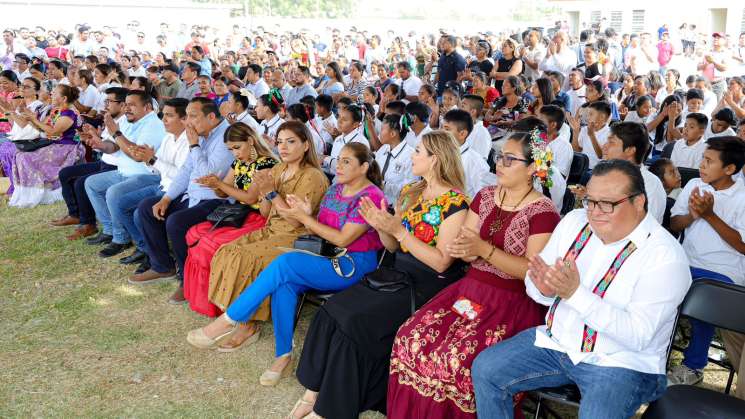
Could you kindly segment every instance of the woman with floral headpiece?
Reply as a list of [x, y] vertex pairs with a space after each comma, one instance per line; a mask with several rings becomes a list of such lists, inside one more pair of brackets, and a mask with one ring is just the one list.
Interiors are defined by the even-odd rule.
[[400, 327], [394, 341], [391, 359], [387, 401], [387, 418], [425, 417], [476, 418], [476, 407], [471, 375], [472, 362], [481, 351], [526, 329], [542, 323], [546, 311], [527, 296], [523, 282], [528, 266], [528, 259], [542, 250], [560, 219], [552, 201], [533, 188], [536, 178], [543, 183], [550, 182], [550, 153], [546, 150], [544, 142], [536, 132], [515, 134], [509, 138], [496, 158], [496, 172], [499, 177], [499, 185], [486, 187], [477, 194], [470, 206], [465, 223], [456, 239], [446, 247], [450, 257], [461, 259], [471, 264], [466, 276], [443, 290], [422, 307]]

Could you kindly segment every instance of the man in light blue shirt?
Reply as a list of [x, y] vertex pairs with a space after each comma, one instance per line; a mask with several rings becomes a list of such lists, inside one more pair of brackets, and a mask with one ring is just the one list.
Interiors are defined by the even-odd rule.
[[304, 66], [297, 66], [299, 67], [291, 72], [290, 83], [292, 83], [294, 87], [289, 90], [284, 98], [286, 106], [290, 106], [294, 104], [299, 103], [302, 98], [306, 96], [312, 96], [314, 99], [318, 95], [315, 89], [309, 84], [310, 76], [310, 71], [308, 67]]
[[118, 254], [133, 245], [130, 235], [111, 209], [111, 203], [115, 198], [136, 190], [158, 183], [160, 179], [159, 175], [154, 175], [143, 163], [135, 161], [130, 155], [136, 146], [148, 146], [157, 149], [165, 135], [165, 127], [153, 110], [151, 96], [141, 91], [130, 91], [125, 100], [125, 115], [128, 123], [121, 127], [107, 114], [105, 119], [106, 127], [111, 134], [119, 151], [117, 162], [117, 170], [91, 175], [85, 182], [86, 193], [103, 228], [99, 235], [86, 241], [90, 244], [108, 244], [98, 255], [102, 257], [110, 257]]
[[[185, 302], [183, 294], [183, 272], [188, 249], [186, 242], [186, 234], [189, 228], [203, 221], [214, 209], [225, 201], [217, 196], [213, 190], [197, 183], [198, 179], [208, 175], [214, 175], [221, 179], [226, 175], [234, 159], [223, 140], [225, 133], [229, 126], [228, 122], [221, 118], [218, 108], [212, 100], [200, 96], [191, 100], [187, 108], [187, 126], [186, 130], [190, 150], [186, 161], [162, 198], [154, 197], [143, 200], [138, 207], [137, 215], [139, 224], [142, 228], [151, 269], [139, 274], [132, 275], [129, 282], [135, 284], [143, 284], [161, 280], [175, 275], [178, 269], [180, 286], [168, 301], [177, 304]], [[175, 260], [171, 255], [172, 248]]]

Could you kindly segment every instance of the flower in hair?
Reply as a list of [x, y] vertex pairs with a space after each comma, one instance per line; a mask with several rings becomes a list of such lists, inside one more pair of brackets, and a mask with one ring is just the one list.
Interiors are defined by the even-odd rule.
[[536, 171], [535, 176], [540, 182], [544, 186], [549, 188], [553, 186], [552, 176], [553, 172], [552, 164], [553, 160], [553, 156], [552, 152], [548, 147], [548, 142], [546, 133], [541, 133], [538, 129], [534, 129], [531, 133], [530, 145], [532, 158], [536, 166]]

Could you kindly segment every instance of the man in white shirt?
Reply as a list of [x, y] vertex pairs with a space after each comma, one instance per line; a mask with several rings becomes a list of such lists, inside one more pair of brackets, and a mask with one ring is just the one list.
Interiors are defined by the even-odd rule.
[[[160, 175], [160, 183], [149, 185], [140, 189], [129, 192], [116, 199], [116, 205], [112, 210], [130, 235], [135, 245], [135, 251], [130, 255], [120, 259], [121, 264], [131, 264], [147, 262], [146, 244], [142, 232], [142, 226], [138, 224], [139, 217], [135, 216], [139, 203], [147, 198], [163, 196], [185, 162], [189, 152], [189, 144], [186, 134], [186, 109], [189, 103], [188, 99], [178, 98], [168, 99], [164, 104], [162, 120], [166, 130], [166, 134], [157, 150], [147, 145], [137, 146], [132, 152], [134, 160], [145, 164], [150, 172], [155, 175]], [[144, 265], [140, 268], [145, 270]]]
[[131, 67], [128, 70], [128, 75], [131, 77], [146, 77], [146, 70], [141, 64], [141, 58], [137, 55], [132, 55], [130, 58]]
[[[68, 241], [78, 240], [97, 233], [95, 213], [85, 189], [85, 180], [92, 175], [117, 169], [117, 155], [121, 151], [116, 151], [113, 147], [103, 153], [100, 161], [69, 166], [61, 169], [59, 175], [62, 192], [68, 211], [67, 216], [49, 222], [54, 226], [67, 226], [78, 225], [73, 233], [67, 236]], [[126, 129], [127, 121], [124, 111], [124, 102], [128, 92], [126, 88], [114, 87], [106, 90], [105, 110], [117, 123], [121, 129]], [[98, 135], [93, 127], [85, 124], [81, 136], [82, 141], [96, 150], [104, 151], [104, 143], [108, 142], [110, 146], [116, 143], [106, 128], [100, 135], [100, 144], [97, 140]]]
[[[678, 232], [686, 231], [683, 246], [690, 262], [691, 274], [694, 279], [707, 278], [724, 282], [745, 285], [745, 206], [745, 185], [740, 181], [735, 181], [733, 176], [740, 172], [745, 164], [745, 142], [736, 136], [709, 138], [700, 169], [700, 179], [692, 179], [684, 187], [671, 211], [671, 230]], [[691, 319], [691, 339], [681, 365], [674, 367], [668, 376], [671, 384], [695, 384], [703, 380], [703, 370], [708, 362], [708, 349], [714, 334], [714, 326]]]
[[496, 176], [489, 172], [489, 167], [485, 160], [475, 151], [467, 141], [468, 137], [473, 130], [473, 121], [469, 113], [463, 110], [458, 109], [449, 111], [444, 115], [444, 129], [453, 135], [460, 147], [461, 159], [465, 176], [466, 188], [465, 193], [471, 198], [475, 197], [478, 192], [485, 186], [496, 184]]
[[31, 60], [28, 55], [21, 53], [15, 54], [15, 67], [14, 71], [18, 77], [20, 82], [31, 76], [30, 72], [29, 67]]
[[521, 50], [522, 57], [524, 64], [524, 74], [534, 81], [540, 77], [543, 72], [539, 69], [539, 65], [546, 55], [546, 50], [542, 47], [540, 33], [536, 30], [530, 30], [527, 36], [527, 47]]
[[87, 56], [92, 54], [96, 46], [94, 42], [90, 39], [89, 35], [89, 27], [85, 25], [81, 25], [77, 30], [78, 34], [77, 38], [73, 40], [69, 46], [69, 52], [70, 56]]
[[557, 31], [550, 43], [544, 59], [539, 65], [539, 70], [544, 71], [556, 71], [565, 75], [570, 73], [573, 68], [577, 66], [578, 60], [577, 54], [568, 46], [568, 35], [562, 31]]
[[[718, 102], [727, 89], [726, 75], [728, 70], [729, 63], [732, 53], [725, 48], [726, 40], [726, 34], [719, 32], [714, 32], [712, 36], [711, 50], [704, 54], [703, 60], [696, 68], [708, 77], [711, 84], [712, 91], [716, 96]], [[707, 70], [711, 70], [711, 72], [707, 74]]]
[[612, 160], [598, 164], [587, 187], [586, 208], [570, 212], [559, 224], [541, 253], [530, 261], [525, 279], [527, 294], [538, 303], [550, 307], [545, 325], [526, 330], [481, 352], [473, 364], [473, 380], [479, 417], [508, 419], [513, 417], [513, 395], [538, 388], [577, 384], [582, 395], [579, 416], [585, 418], [632, 417], [641, 404], [658, 399], [666, 389], [665, 370], [668, 346], [674, 331], [677, 308], [686, 294], [691, 282], [687, 259], [679, 243], [647, 213], [643, 179], [638, 167], [626, 161]]
[[399, 84], [404, 93], [404, 100], [406, 103], [418, 101], [418, 96], [419, 90], [423, 84], [420, 78], [411, 74], [411, 64], [407, 61], [402, 61], [397, 64], [397, 67], [399, 78], [397, 84]]
[[565, 122], [565, 113], [561, 108], [555, 105], [544, 105], [539, 112], [539, 118], [543, 121], [546, 126], [547, 130], [548, 148], [552, 151], [553, 157], [553, 165], [561, 174], [565, 178], [567, 178], [571, 168], [571, 164], [574, 156], [574, 151], [571, 144], [571, 135], [569, 129], [562, 129], [569, 126]]
[[401, 128], [400, 116], [396, 115], [387, 115], [383, 121], [379, 139], [382, 145], [375, 153], [375, 158], [380, 168], [383, 179], [383, 190], [388, 205], [394, 205], [398, 197], [403, 186], [414, 181], [416, 177], [412, 173], [411, 168], [412, 164], [411, 157], [415, 150], [405, 141], [401, 140], [401, 133], [406, 131]]
[[642, 124], [631, 122], [623, 122], [612, 125], [606, 142], [602, 147], [602, 156], [604, 160], [621, 159], [636, 165], [640, 168], [644, 183], [648, 205], [648, 214], [661, 224], [663, 220], [667, 199], [667, 195], [660, 179], [649, 171], [643, 164], [650, 146], [646, 130]]
[[577, 111], [586, 101], [586, 86], [584, 82], [584, 72], [580, 69], [574, 69], [569, 73], [568, 82], [569, 89], [566, 92], [570, 99], [571, 106], [568, 110], [572, 115], [577, 116]]
[[481, 117], [484, 106], [484, 99], [477, 95], [465, 95], [461, 103], [461, 108], [471, 115], [473, 122], [473, 128], [466, 141], [484, 160], [487, 160], [492, 147], [492, 139], [491, 135], [487, 129], [483, 124]]
[[250, 64], [246, 71], [246, 78], [247, 82], [246, 87], [250, 92], [252, 92], [257, 99], [263, 95], [268, 93], [270, 89], [264, 78], [262, 76], [262, 68], [257, 64]]
[[706, 145], [706, 140], [702, 137], [708, 124], [708, 118], [702, 113], [695, 112], [687, 114], [683, 131], [683, 138], [675, 141], [670, 158], [673, 163], [676, 167], [680, 167], [698, 169], [701, 162]]
[[609, 124], [611, 110], [610, 106], [607, 102], [601, 101], [590, 103], [589, 108], [587, 126], [581, 128], [577, 117], [568, 119], [572, 125], [573, 136], [572, 137], [572, 144], [574, 151], [581, 152], [588, 156], [589, 160], [589, 168], [592, 169], [598, 162], [602, 153], [601, 148], [605, 143], [610, 132]]

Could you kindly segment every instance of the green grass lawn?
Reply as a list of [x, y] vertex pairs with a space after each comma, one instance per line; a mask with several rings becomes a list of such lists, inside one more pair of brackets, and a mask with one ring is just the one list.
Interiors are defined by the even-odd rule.
[[[189, 310], [187, 306], [172, 306], [165, 301], [176, 286], [174, 282], [142, 287], [128, 285], [126, 279], [133, 269], [119, 264], [117, 258], [106, 260], [96, 256], [98, 248], [81, 242], [68, 242], [65, 238], [72, 228], [51, 228], [46, 222], [65, 214], [65, 207], [62, 203], [28, 210], [9, 208], [3, 200], [0, 210], [0, 417], [224, 417], [279, 418], [287, 414], [303, 390], [294, 377], [283, 379], [277, 387], [269, 388], [258, 385], [258, 377], [272, 361], [274, 347], [270, 324], [264, 324], [261, 339], [257, 344], [232, 354], [196, 350], [187, 344], [185, 338], [188, 331], [206, 324], [208, 319]], [[295, 336], [296, 344], [301, 345], [314, 308], [307, 307]], [[722, 388], [727, 375], [714, 368], [706, 376], [714, 388]], [[382, 415], [368, 413], [362, 417], [378, 418]]]

